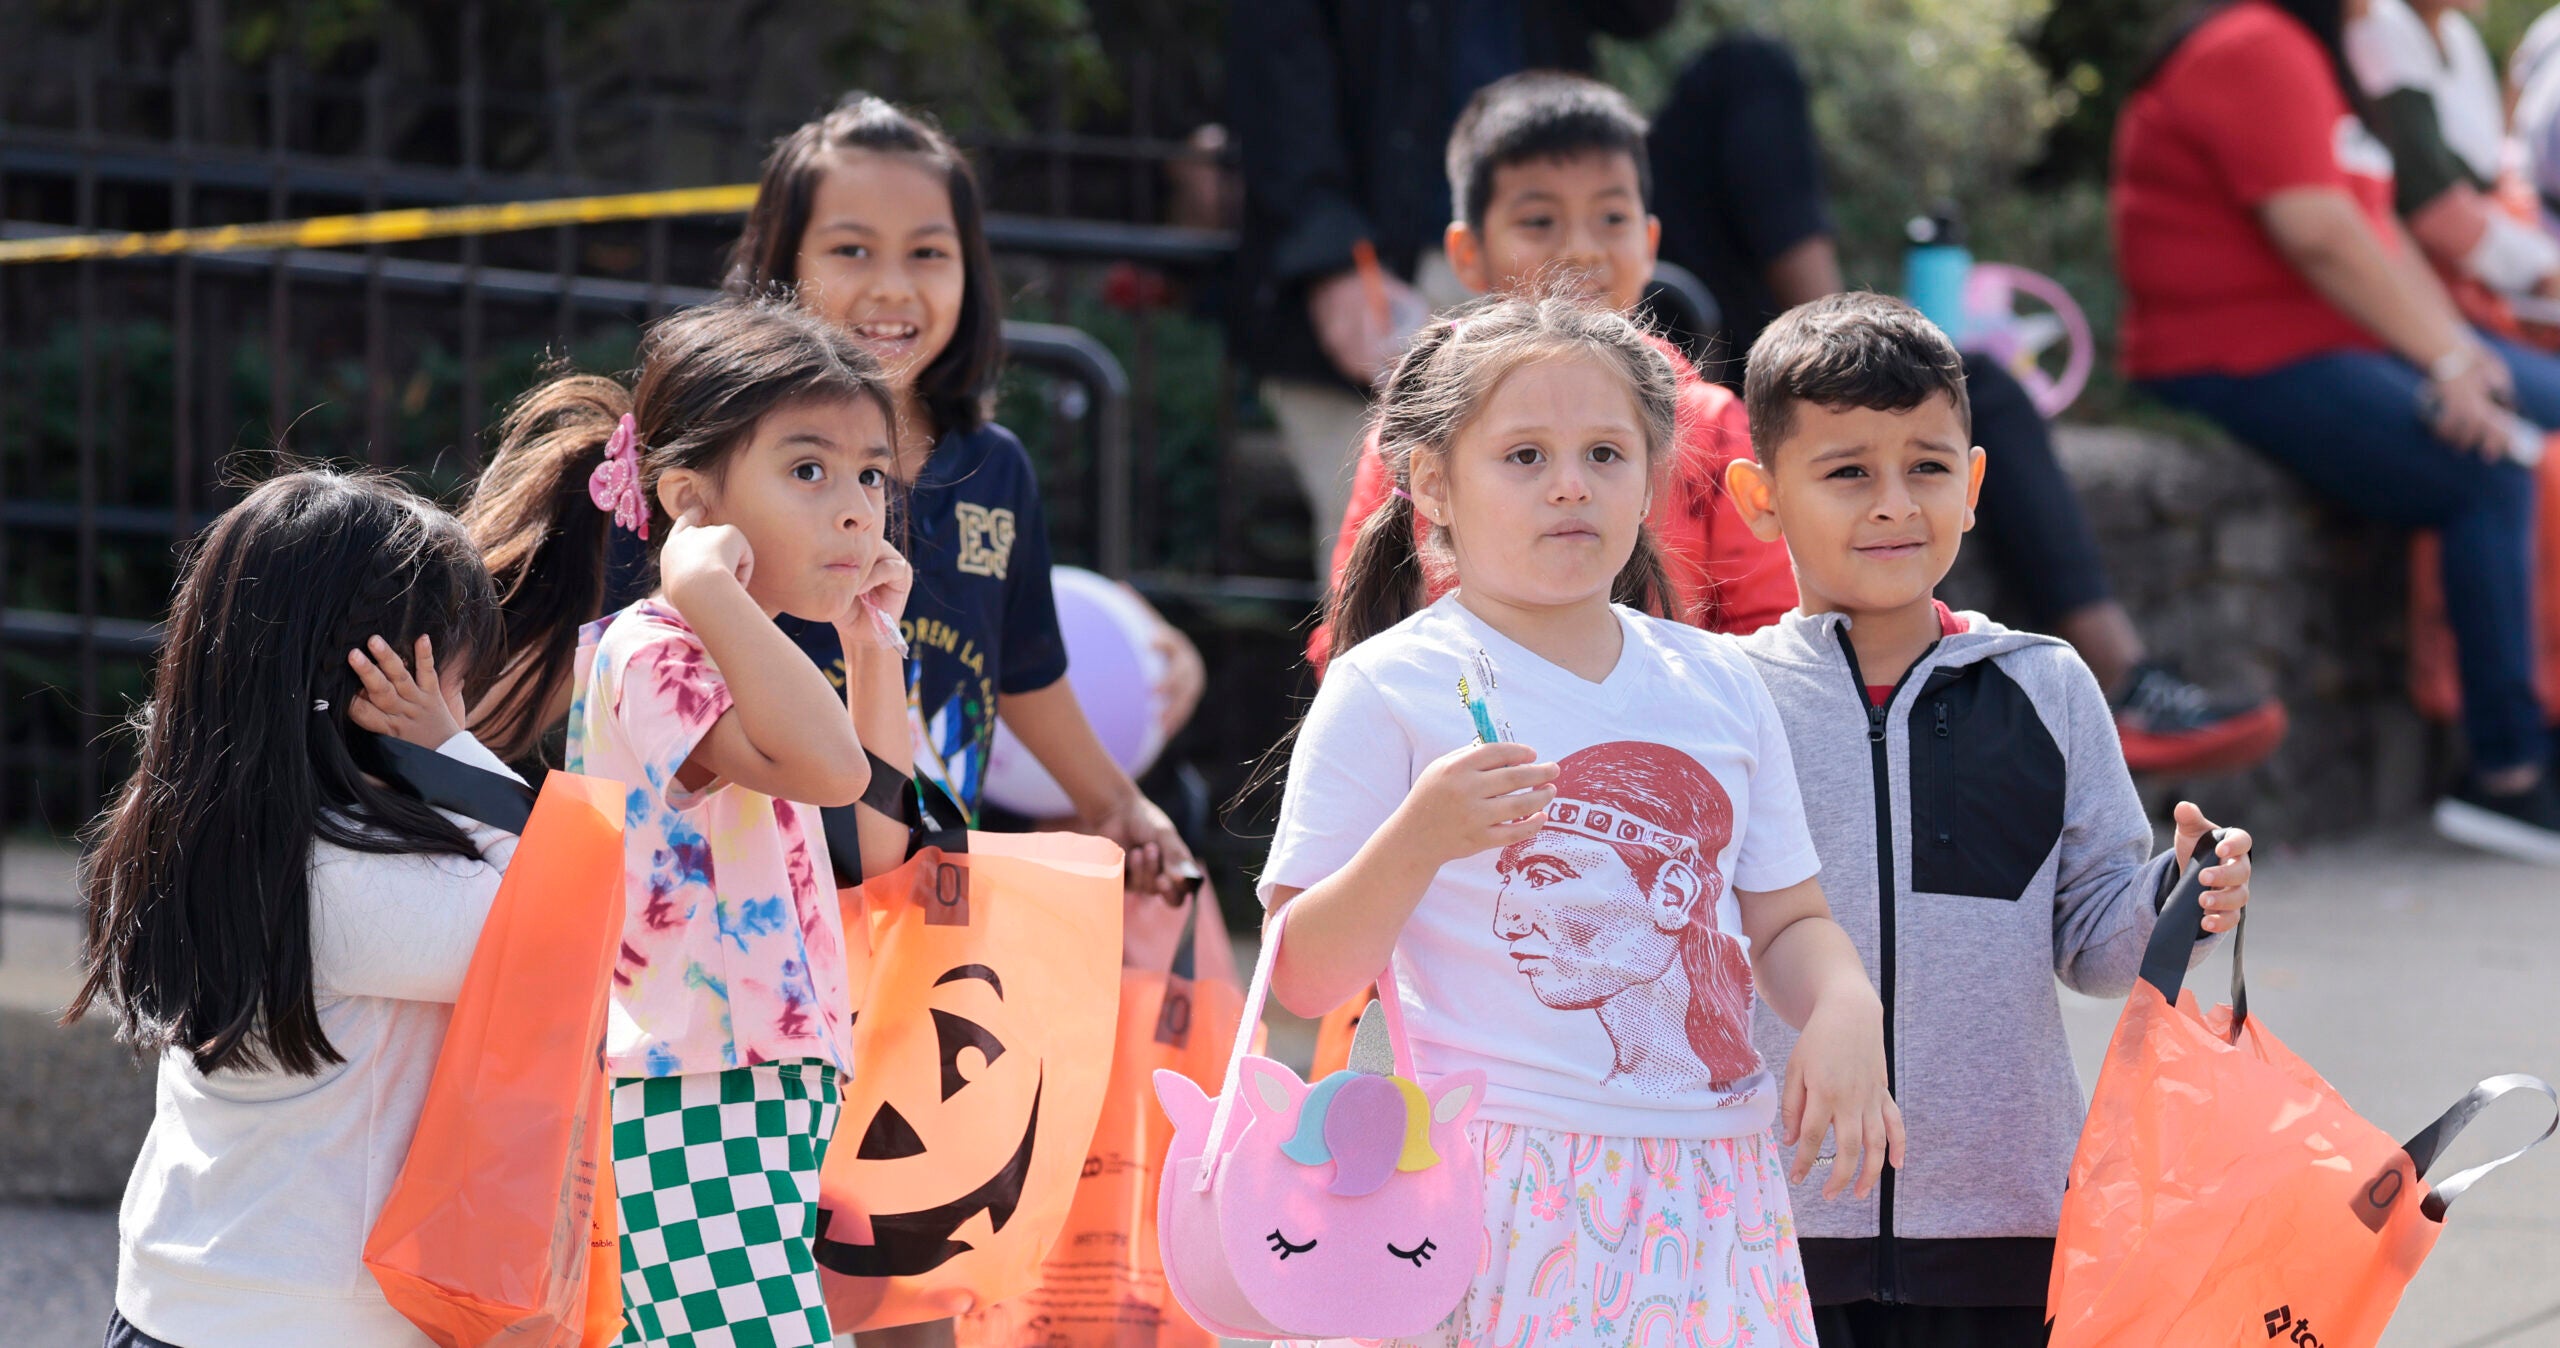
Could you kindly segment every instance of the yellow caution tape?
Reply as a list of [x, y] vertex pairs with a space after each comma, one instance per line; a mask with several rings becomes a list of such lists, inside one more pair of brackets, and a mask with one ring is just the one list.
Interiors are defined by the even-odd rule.
[[742, 214], [752, 207], [759, 187], [749, 183], [718, 186], [572, 198], [400, 210], [145, 233], [79, 233], [0, 241], [0, 264], [67, 261], [263, 249], [343, 247], [614, 221], [678, 216]]

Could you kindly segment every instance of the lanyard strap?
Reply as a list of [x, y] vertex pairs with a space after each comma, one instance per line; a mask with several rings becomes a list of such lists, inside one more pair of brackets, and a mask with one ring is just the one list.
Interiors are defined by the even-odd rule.
[[537, 793], [522, 782], [408, 742], [349, 727], [348, 744], [359, 764], [428, 806], [468, 817], [502, 832], [521, 835], [531, 816]]

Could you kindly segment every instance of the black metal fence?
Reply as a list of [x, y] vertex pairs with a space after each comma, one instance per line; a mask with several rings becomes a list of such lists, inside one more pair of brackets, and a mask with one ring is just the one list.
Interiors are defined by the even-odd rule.
[[[0, 825], [64, 832], [84, 821], [125, 769], [113, 728], [139, 696], [174, 573], [174, 552], [279, 451], [400, 470], [450, 500], [469, 479], [495, 411], [559, 356], [591, 370], [621, 368], [645, 319], [709, 293], [735, 219], [656, 220], [328, 252], [295, 250], [0, 267]], [[974, 141], [986, 176], [1011, 179], [988, 226], [1013, 303], [1004, 412], [1041, 462], [1059, 558], [1132, 579], [1195, 637], [1211, 667], [1212, 692], [1196, 725], [1169, 749], [1223, 794], [1286, 723], [1296, 633], [1313, 597], [1302, 560], [1256, 557], [1240, 521], [1268, 510], [1240, 493], [1233, 460], [1238, 392], [1213, 326], [1180, 302], [1224, 267], [1232, 237], [1152, 219], [1163, 166], [1191, 152], [1178, 142], [1050, 130]], [[195, 41], [174, 61], [136, 64], [77, 34], [18, 43], [0, 59], [0, 231], [9, 236], [190, 227], [389, 208], [539, 198], [751, 179], [767, 143], [790, 126], [715, 104], [642, 94], [583, 103], [559, 76], [559, 22], [545, 27], [547, 80], [535, 90], [490, 88], [475, 57], [484, 6], [455, 5], [462, 79], [450, 88], [406, 88], [384, 69], [349, 79], [274, 57], [247, 71], [219, 56], [220, 4], [195, 0]], [[1102, 280], [1110, 269], [1142, 268], [1150, 301], [1107, 304]], [[1036, 214], [1083, 203], [1097, 180], [1124, 209], [1119, 219]]]

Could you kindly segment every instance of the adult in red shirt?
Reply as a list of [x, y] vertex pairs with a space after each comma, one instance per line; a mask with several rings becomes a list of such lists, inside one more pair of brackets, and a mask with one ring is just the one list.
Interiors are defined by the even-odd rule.
[[[1477, 95], [1449, 141], [1449, 174], [1459, 218], [1445, 233], [1446, 256], [1460, 281], [1477, 293], [1562, 283], [1579, 286], [1593, 299], [1632, 313], [1651, 278], [1660, 228], [1647, 209], [1651, 191], [1642, 117], [1616, 90], [1587, 79], [1545, 71], [1511, 76]], [[1745, 414], [1738, 396], [1700, 375], [1674, 347], [1656, 339], [1680, 381], [1680, 443], [1648, 519], [1685, 619], [1714, 632], [1745, 633], [1769, 624], [1797, 603], [1792, 567], [1782, 544], [1760, 541], [1747, 530], [1722, 486], [1727, 464], [1751, 456]], [[1331, 558], [1330, 574], [1339, 576], [1364, 525], [1394, 490], [1372, 432], [1358, 458], [1349, 506]], [[1330, 631], [1319, 626], [1308, 651], [1320, 670], [1329, 653]], [[1445, 592], [1454, 579], [1443, 572], [1429, 578], [1433, 596]]]
[[2560, 866], [2560, 803], [2530, 663], [2532, 477], [2511, 455], [2521, 417], [2535, 426], [2560, 427], [2560, 361], [2469, 329], [2394, 215], [2392, 158], [2361, 120], [2340, 37], [2365, 0], [2232, 0], [2183, 27], [2139, 79], [2117, 125], [2110, 207], [2126, 305], [2122, 336], [2126, 372], [2163, 400], [2204, 415], [2350, 509], [2442, 534], [2447, 607], [2460, 665], [2470, 776], [2435, 812], [2446, 836], [2523, 858]]

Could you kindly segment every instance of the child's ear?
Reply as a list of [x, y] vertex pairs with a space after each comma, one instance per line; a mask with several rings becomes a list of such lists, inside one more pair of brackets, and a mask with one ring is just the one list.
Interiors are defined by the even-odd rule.
[[1466, 221], [1451, 221], [1444, 232], [1444, 253], [1457, 279], [1473, 294], [1486, 294], [1494, 288], [1493, 279], [1489, 273], [1481, 238]]
[[659, 503], [670, 519], [681, 519], [687, 512], [704, 509], [709, 505], [701, 476], [692, 469], [670, 469], [662, 474], [657, 484], [656, 491]]
[[1658, 259], [1661, 223], [1658, 217], [1649, 213], [1646, 218], [1646, 238], [1645, 257], [1646, 273], [1649, 280]]
[[1447, 480], [1445, 458], [1438, 455], [1417, 453], [1410, 461], [1411, 493], [1415, 513], [1445, 528], [1451, 514], [1446, 495]]
[[1963, 527], [1968, 533], [1974, 528], [1977, 503], [1987, 467], [1987, 451], [1978, 445], [1970, 449], [1969, 478]]
[[1736, 458], [1726, 468], [1724, 484], [1747, 528], [1762, 542], [1778, 542], [1783, 534], [1783, 526], [1774, 503], [1774, 476], [1765, 465], [1751, 458]]

